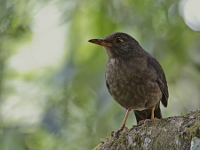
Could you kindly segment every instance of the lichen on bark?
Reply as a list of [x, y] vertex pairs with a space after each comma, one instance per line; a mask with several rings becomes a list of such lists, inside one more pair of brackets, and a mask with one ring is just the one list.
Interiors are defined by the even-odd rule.
[[171, 117], [158, 120], [150, 121], [143, 124], [136, 125], [131, 128], [130, 129], [126, 128], [120, 133], [119, 137], [112, 137], [110, 133], [106, 140], [102, 142], [93, 149], [96, 150], [170, 150], [199, 150], [200, 145], [198, 141], [200, 141], [200, 109], [190, 113], [186, 115], [178, 116]]

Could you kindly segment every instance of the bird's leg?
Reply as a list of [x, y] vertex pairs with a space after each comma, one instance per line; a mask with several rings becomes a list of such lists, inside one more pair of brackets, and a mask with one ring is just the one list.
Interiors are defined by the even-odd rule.
[[156, 119], [158, 118], [154, 118], [154, 112], [155, 108], [154, 105], [151, 109], [151, 119], [140, 120], [138, 124], [147, 123], [145, 122], [151, 121], [155, 119]]
[[126, 111], [126, 112], [122, 125], [118, 130], [114, 131], [113, 135], [114, 133], [114, 136], [118, 136], [118, 135], [124, 128], [125, 127], [128, 116], [131, 110], [129, 107]]
[[154, 118], [154, 113], [155, 107], [152, 107], [151, 110], [151, 120], [155, 119]]
[[122, 125], [120, 129], [123, 130], [126, 124], [127, 119], [129, 114], [131, 110], [132, 109], [128, 108], [125, 115]]

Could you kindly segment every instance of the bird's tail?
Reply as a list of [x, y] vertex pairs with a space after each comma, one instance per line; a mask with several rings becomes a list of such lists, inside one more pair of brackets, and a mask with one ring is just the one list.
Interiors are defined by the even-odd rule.
[[[134, 110], [134, 113], [136, 117], [137, 123], [138, 124], [141, 120], [150, 119], [151, 119], [151, 109], [152, 108], [140, 111], [138, 110]], [[162, 115], [160, 107], [160, 103], [158, 103], [155, 108], [154, 113], [154, 117], [158, 119], [161, 119], [162, 117]]]

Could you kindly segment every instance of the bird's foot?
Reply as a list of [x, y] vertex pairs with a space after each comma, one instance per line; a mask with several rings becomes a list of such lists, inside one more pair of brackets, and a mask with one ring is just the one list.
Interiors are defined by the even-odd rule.
[[117, 131], [112, 131], [111, 136], [115, 137], [119, 137], [120, 133], [123, 129], [119, 128], [121, 129], [115, 130]]
[[122, 132], [124, 128], [127, 128], [125, 127], [122, 128], [121, 126], [121, 128], [115, 131], [111, 131], [111, 136], [115, 137], [119, 137], [121, 130]]
[[150, 122], [154, 120], [160, 120], [157, 118], [152, 118], [154, 119], [150, 119], [140, 120], [138, 124], [144, 124], [148, 122]]

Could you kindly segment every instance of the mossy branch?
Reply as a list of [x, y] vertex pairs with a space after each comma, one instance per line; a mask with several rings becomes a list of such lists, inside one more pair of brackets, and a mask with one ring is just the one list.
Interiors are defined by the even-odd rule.
[[134, 126], [130, 129], [124, 129], [121, 133], [119, 137], [113, 137], [110, 135], [105, 141], [101, 142], [98, 146], [93, 149], [96, 150], [200, 150], [200, 110], [197, 110], [186, 115], [171, 117], [158, 120], [151, 121], [144, 124]]

